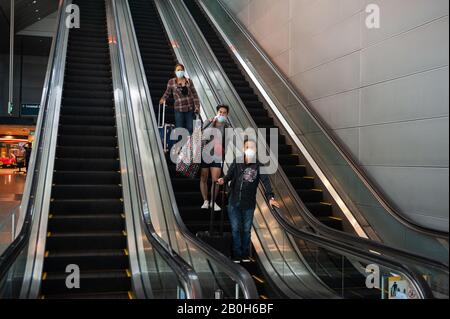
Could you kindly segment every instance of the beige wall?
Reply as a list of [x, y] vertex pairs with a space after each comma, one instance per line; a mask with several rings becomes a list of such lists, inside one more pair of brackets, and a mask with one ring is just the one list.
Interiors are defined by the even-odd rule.
[[[449, 40], [449, 0], [223, 0], [247, 27], [272, 59], [297, 88], [303, 93], [317, 111], [403, 212], [421, 224], [434, 228], [448, 231], [449, 209], [449, 150], [448, 146], [449, 118], [448, 70]], [[369, 30], [365, 24], [366, 14], [365, 9], [372, 2], [381, 7], [381, 29]]]

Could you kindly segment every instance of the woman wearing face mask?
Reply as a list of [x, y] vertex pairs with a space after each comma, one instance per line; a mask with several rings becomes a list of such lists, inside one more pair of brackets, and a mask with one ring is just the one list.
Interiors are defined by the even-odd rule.
[[[201, 209], [210, 209], [210, 203], [208, 197], [208, 182], [210, 172], [211, 174], [212, 183], [216, 183], [221, 176], [227, 142], [226, 129], [230, 127], [228, 123], [229, 107], [225, 105], [219, 105], [217, 108], [217, 116], [204, 122], [204, 127], [203, 136], [208, 139], [206, 148], [207, 150], [206, 154], [202, 154], [202, 158], [200, 184], [200, 188], [204, 202]], [[214, 208], [215, 212], [221, 210], [220, 206], [215, 203]], [[217, 197], [218, 191], [218, 187], [216, 187], [214, 196]]]
[[184, 128], [188, 130], [191, 135], [193, 132], [194, 113], [198, 114], [200, 110], [200, 104], [197, 92], [193, 84], [185, 75], [185, 67], [181, 64], [177, 64], [175, 68], [175, 73], [176, 77], [169, 80], [166, 91], [160, 101], [160, 105], [164, 104], [172, 93], [175, 100], [174, 108], [175, 110], [175, 124], [176, 128]]
[[266, 195], [271, 206], [279, 207], [278, 203], [275, 199], [268, 176], [260, 173], [260, 169], [261, 165], [257, 159], [257, 143], [253, 140], [246, 140], [244, 144], [244, 158], [234, 161], [224, 178], [219, 179], [218, 184], [221, 185], [231, 182], [228, 209], [228, 214], [232, 229], [233, 245], [233, 260], [237, 263], [250, 261], [251, 227], [253, 223], [254, 212], [256, 207], [256, 195], [258, 186], [261, 181], [265, 187]]

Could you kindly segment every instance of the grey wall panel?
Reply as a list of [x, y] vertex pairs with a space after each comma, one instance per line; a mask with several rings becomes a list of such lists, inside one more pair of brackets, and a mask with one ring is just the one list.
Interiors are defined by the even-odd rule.
[[449, 163], [448, 128], [448, 117], [441, 118], [368, 126], [360, 128], [360, 160], [363, 165], [377, 165], [399, 167], [404, 166], [427, 167], [448, 167]]
[[426, 71], [434, 68], [448, 65], [449, 45], [448, 39], [449, 35], [449, 23], [448, 16], [415, 29], [362, 50], [361, 55], [361, 67], [362, 85], [365, 86], [397, 78], [408, 75]]
[[313, 101], [317, 99], [322, 98], [356, 89], [360, 87], [360, 57], [358, 52], [356, 52], [315, 68], [299, 74], [292, 78], [293, 83], [298, 87], [302, 87], [302, 91], [307, 98]]
[[319, 99], [312, 102], [313, 107], [328, 124], [333, 129], [355, 127], [359, 126], [360, 118], [360, 94], [361, 90], [358, 89], [324, 98]]
[[448, 90], [449, 84], [449, 70], [447, 66], [443, 68], [430, 71], [392, 81], [385, 82], [380, 84], [367, 87], [362, 89], [361, 106], [361, 126], [401, 121], [422, 119], [437, 117], [448, 116], [449, 94]]
[[381, 14], [381, 29], [373, 29], [361, 28], [362, 33], [362, 45], [365, 47], [381, 42], [389, 38], [411, 30], [412, 28], [423, 25], [432, 21], [448, 15], [449, 11], [449, 0], [364, 0], [365, 4], [374, 3], [380, 6]]
[[[365, 169], [375, 177], [377, 182], [394, 202], [401, 207], [404, 214], [418, 221], [420, 220], [425, 225], [437, 229], [447, 231], [449, 227], [448, 220], [449, 203], [448, 202], [449, 185], [448, 181], [449, 177], [449, 168], [443, 168], [399, 167], [388, 167], [372, 166]], [[432, 216], [429, 212], [433, 212]]]

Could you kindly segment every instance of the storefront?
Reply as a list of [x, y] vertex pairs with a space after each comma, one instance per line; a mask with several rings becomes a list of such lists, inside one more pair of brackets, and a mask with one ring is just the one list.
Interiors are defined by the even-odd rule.
[[21, 128], [19, 131], [27, 134], [23, 135], [2, 135], [0, 129], [0, 169], [21, 169], [26, 167], [27, 150], [26, 149], [27, 147], [31, 147], [34, 139], [34, 127], [29, 127], [27, 128]]

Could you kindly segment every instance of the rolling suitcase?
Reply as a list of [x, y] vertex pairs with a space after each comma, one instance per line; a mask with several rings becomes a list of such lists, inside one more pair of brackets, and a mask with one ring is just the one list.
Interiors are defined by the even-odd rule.
[[232, 258], [232, 234], [228, 232], [224, 232], [224, 216], [225, 198], [226, 184], [222, 193], [219, 192], [219, 196], [221, 196], [222, 200], [221, 213], [219, 229], [215, 231], [215, 216], [214, 205], [215, 203], [213, 194], [215, 193], [215, 188], [217, 185], [213, 183], [213, 189], [211, 197], [212, 197], [210, 211], [210, 226], [208, 231], [199, 232], [195, 235], [201, 240], [217, 250], [227, 257]]
[[162, 143], [163, 143], [163, 149], [165, 153], [166, 153], [171, 150], [174, 144], [175, 146], [176, 141], [172, 141], [170, 138], [171, 133], [175, 129], [175, 125], [165, 123], [166, 102], [163, 105], [159, 104], [158, 117], [158, 128]]

